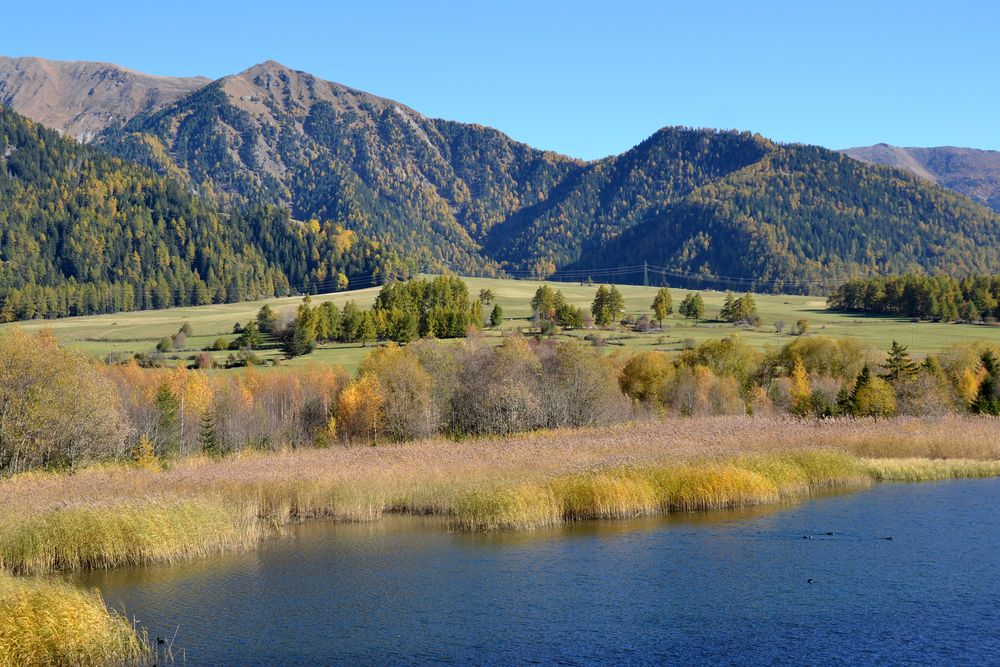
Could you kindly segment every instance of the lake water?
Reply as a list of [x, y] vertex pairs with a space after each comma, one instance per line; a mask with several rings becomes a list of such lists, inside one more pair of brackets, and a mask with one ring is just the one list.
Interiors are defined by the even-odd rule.
[[998, 664], [1000, 654], [1000, 479], [881, 486], [854, 494], [820, 498], [775, 510], [580, 524], [530, 533], [487, 535], [453, 534], [420, 520], [399, 518], [363, 526], [315, 522], [291, 529], [289, 538], [270, 541], [256, 552], [183, 564], [86, 574], [78, 580], [100, 588], [111, 605], [124, 608], [155, 635], [173, 639], [178, 664], [414, 664], [437, 663], [514, 664], [534, 663], [811, 664]]

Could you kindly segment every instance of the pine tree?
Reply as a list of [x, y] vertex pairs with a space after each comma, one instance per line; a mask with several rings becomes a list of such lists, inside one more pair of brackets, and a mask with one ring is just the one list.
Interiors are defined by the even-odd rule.
[[918, 370], [918, 366], [911, 359], [906, 346], [902, 346], [895, 340], [893, 340], [884, 366], [887, 372], [882, 377], [886, 380], [893, 383], [902, 380], [913, 378], [916, 374]]
[[594, 318], [594, 322], [599, 326], [608, 326], [611, 322], [613, 317], [609, 305], [609, 298], [610, 294], [606, 285], [600, 285], [596, 293], [591, 308], [591, 312]]
[[412, 312], [403, 312], [400, 317], [396, 330], [394, 338], [395, 341], [403, 344], [416, 340], [419, 336], [419, 320]]
[[276, 316], [273, 310], [268, 304], [264, 304], [257, 313], [256, 321], [259, 331], [264, 334], [271, 335], [274, 333], [274, 329], [276, 325]]
[[218, 457], [222, 455], [222, 451], [221, 444], [217, 436], [215, 418], [213, 411], [209, 408], [204, 411], [201, 416], [200, 423], [199, 445], [202, 452], [206, 455], [213, 457]]
[[362, 344], [362, 346], [366, 346], [370, 343], [376, 341], [377, 332], [374, 319], [370, 311], [366, 311], [363, 315], [358, 329], [357, 338]]
[[503, 317], [503, 310], [499, 303], [494, 305], [494, 306], [491, 312], [490, 319], [489, 323], [491, 328], [497, 328], [501, 325]]
[[612, 322], [617, 322], [621, 319], [625, 312], [625, 305], [624, 298], [615, 285], [612, 285], [608, 292], [607, 306], [611, 314]]
[[683, 300], [679, 308], [679, 313], [683, 316], [690, 319], [699, 320], [703, 318], [704, 314], [704, 304], [703, 299], [700, 293], [688, 293]]
[[731, 322], [735, 301], [734, 295], [731, 291], [727, 291], [724, 302], [719, 314], [719, 319], [726, 322]]
[[981, 366], [985, 376], [980, 383], [975, 397], [970, 406], [970, 411], [975, 414], [1000, 416], [1000, 379], [998, 373], [1000, 365], [991, 350], [986, 350], [981, 357]]
[[292, 324], [290, 332], [285, 341], [283, 348], [288, 357], [300, 356], [311, 353], [315, 347], [317, 324], [316, 311], [311, 308], [311, 299], [307, 295], [298, 309], [296, 318]]

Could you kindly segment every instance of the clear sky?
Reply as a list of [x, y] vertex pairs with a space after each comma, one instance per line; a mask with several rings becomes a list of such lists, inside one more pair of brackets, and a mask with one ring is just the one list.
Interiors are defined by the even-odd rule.
[[5, 3], [0, 54], [79, 60], [104, 60], [155, 74], [224, 76], [268, 59], [408, 104], [426, 115], [491, 125], [535, 146], [589, 159], [626, 150], [664, 124], [747, 129], [781, 141], [801, 141], [837, 148], [883, 142], [909, 146], [958, 145], [1000, 150], [1000, 2], [843, 0], [650, 2], [606, 1], [381, 2], [215, 1], [128, 2], [98, 1]]

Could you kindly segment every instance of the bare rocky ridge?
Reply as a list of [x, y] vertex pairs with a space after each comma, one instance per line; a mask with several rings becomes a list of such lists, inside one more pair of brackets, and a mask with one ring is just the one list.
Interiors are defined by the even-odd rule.
[[35, 121], [87, 143], [108, 127], [123, 124], [138, 114], [158, 109], [206, 85], [210, 80], [203, 77], [163, 77], [144, 74], [109, 63], [54, 61], [31, 57], [12, 58], [0, 56], [0, 103]]
[[898, 147], [882, 143], [872, 146], [851, 148], [841, 151], [851, 157], [867, 163], [884, 165], [906, 170], [919, 177], [961, 193], [1000, 212], [1000, 151], [993, 151], [955, 147], [910, 148]]

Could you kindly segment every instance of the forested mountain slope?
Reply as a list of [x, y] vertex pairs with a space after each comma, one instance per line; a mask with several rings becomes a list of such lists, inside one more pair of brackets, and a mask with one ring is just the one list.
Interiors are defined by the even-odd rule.
[[1000, 262], [1000, 217], [969, 199], [898, 170], [870, 166], [814, 145], [772, 146], [761, 160], [697, 189], [672, 206], [627, 231], [610, 243], [592, 245], [568, 271], [578, 271], [591, 266], [633, 265], [642, 260], [683, 273], [733, 277], [730, 285], [770, 291], [821, 292], [837, 280], [851, 276], [922, 271], [964, 275], [989, 271]]
[[401, 267], [395, 255], [334, 224], [292, 222], [280, 208], [262, 206], [222, 210], [212, 201], [189, 194], [178, 182], [60, 136], [0, 106], [0, 320], [20, 319], [230, 301], [308, 289], [317, 283], [325, 287], [345, 286], [343, 276], [359, 276], [364, 281]]
[[152, 111], [206, 85], [210, 80], [203, 77], [164, 77], [145, 74], [108, 63], [54, 61], [31, 57], [15, 58], [0, 56], [0, 103], [34, 120], [82, 141], [88, 141], [109, 127], [123, 124], [139, 113]]
[[562, 270], [600, 269], [650, 260], [679, 272], [701, 272], [756, 280], [760, 288], [810, 290], [823, 287], [814, 282], [873, 272], [907, 270], [980, 271], [997, 256], [997, 216], [964, 199], [898, 172], [864, 165], [830, 151], [806, 146], [782, 146], [748, 133], [667, 127], [625, 153], [588, 163], [533, 149], [487, 127], [426, 118], [409, 107], [269, 62], [215, 82], [157, 112], [136, 117], [123, 131], [106, 134], [103, 145], [116, 153], [188, 179], [192, 186], [212, 195], [288, 206], [295, 217], [338, 221], [361, 236], [389, 245], [423, 267], [491, 274], [500, 271], [543, 276]]

